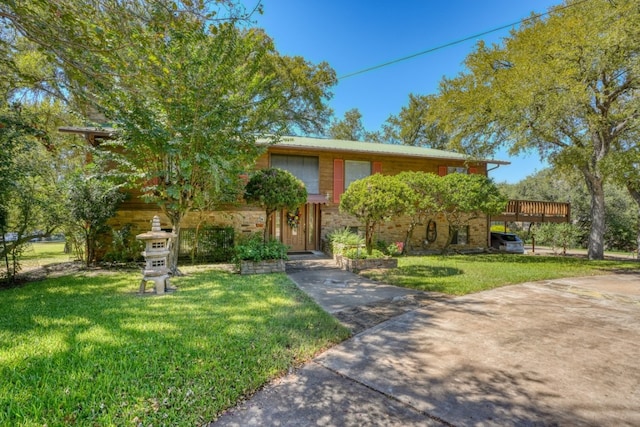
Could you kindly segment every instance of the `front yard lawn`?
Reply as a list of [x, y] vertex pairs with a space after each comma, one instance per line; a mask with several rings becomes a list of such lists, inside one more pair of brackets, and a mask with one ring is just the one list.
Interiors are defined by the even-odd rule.
[[140, 273], [79, 273], [0, 291], [0, 425], [200, 425], [214, 419], [218, 413], [254, 391], [266, 382], [348, 336], [349, 332], [308, 298], [284, 275], [241, 276], [219, 271], [203, 271], [172, 280], [180, 291], [161, 297], [137, 297]]
[[533, 256], [502, 254], [484, 254], [480, 255], [422, 256], [400, 257], [398, 269], [362, 271], [362, 275], [393, 285], [427, 291], [434, 291], [454, 295], [461, 295], [486, 290], [505, 285], [556, 278], [585, 276], [610, 273], [616, 270], [640, 271], [640, 264], [636, 261], [589, 261], [583, 258], [554, 256]]

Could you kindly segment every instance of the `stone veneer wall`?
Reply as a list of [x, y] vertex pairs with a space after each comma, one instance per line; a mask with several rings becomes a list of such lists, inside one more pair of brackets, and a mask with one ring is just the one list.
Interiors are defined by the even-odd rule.
[[[448, 235], [448, 224], [441, 215], [434, 218], [437, 226], [437, 240], [432, 243], [426, 243], [426, 224], [419, 225], [415, 228], [408, 248], [409, 252], [416, 252], [442, 249], [445, 245]], [[335, 206], [323, 206], [322, 213], [322, 224], [321, 239], [326, 240], [327, 236], [331, 231], [348, 227], [361, 227], [359, 221], [352, 216], [340, 213]], [[409, 217], [404, 216], [379, 225], [377, 231], [377, 238], [388, 243], [404, 241], [409, 222]], [[488, 245], [487, 241], [488, 231], [486, 217], [470, 221], [469, 228], [469, 243], [465, 245], [452, 245], [452, 248], [467, 249], [486, 248]]]
[[[241, 210], [225, 210], [202, 213], [198, 212], [191, 212], [185, 216], [181, 224], [181, 229], [194, 228], [199, 224], [210, 224], [218, 226], [230, 226], [240, 234], [249, 234], [255, 232], [263, 232], [265, 224], [265, 212], [260, 209], [246, 206]], [[161, 225], [163, 229], [171, 228], [171, 224], [168, 218], [158, 209], [157, 211], [151, 210], [121, 210], [117, 211], [116, 216], [109, 220], [109, 224], [113, 229], [118, 229], [127, 224], [133, 224], [134, 232], [136, 234], [150, 230], [151, 221], [154, 215], [158, 215], [161, 220]]]
[[[258, 208], [245, 206], [240, 210], [230, 209], [205, 213], [193, 212], [189, 213], [182, 222], [181, 228], [195, 228], [199, 223], [233, 227], [237, 234], [247, 234], [264, 231], [264, 211]], [[154, 215], [160, 215], [162, 228], [170, 228], [171, 224], [166, 216], [158, 210], [119, 210], [114, 218], [109, 221], [109, 225], [116, 230], [129, 223], [133, 224], [134, 234], [142, 233], [150, 229], [151, 221]], [[340, 213], [336, 204], [330, 204], [321, 206], [321, 240], [326, 240], [327, 236], [331, 231], [348, 227], [361, 227], [360, 221], [349, 215]], [[435, 218], [437, 226], [437, 238], [435, 242], [426, 244], [426, 224], [420, 225], [415, 228], [412, 239], [409, 243], [409, 252], [416, 252], [433, 250], [437, 251], [443, 247], [447, 239], [448, 225], [440, 215]], [[408, 227], [409, 219], [403, 216], [390, 222], [378, 225], [377, 238], [383, 240], [388, 243], [404, 241], [406, 231]], [[470, 241], [468, 245], [453, 245], [452, 248], [465, 249], [486, 248], [488, 232], [486, 218], [482, 218], [471, 221], [469, 229]]]

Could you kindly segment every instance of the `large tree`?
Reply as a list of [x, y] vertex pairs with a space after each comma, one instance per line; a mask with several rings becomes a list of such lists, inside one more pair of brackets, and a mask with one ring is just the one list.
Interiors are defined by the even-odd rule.
[[635, 201], [636, 207], [636, 225], [635, 248], [637, 253], [637, 257], [640, 261], [640, 147], [637, 142], [640, 135], [636, 134], [634, 137], [626, 141], [628, 148], [625, 152], [617, 154], [611, 163], [611, 172], [614, 178], [614, 182], [626, 188], [631, 198]]
[[603, 259], [605, 222], [604, 183], [607, 177], [603, 165], [613, 153], [625, 150], [624, 139], [638, 125], [640, 76], [640, 10], [634, 0], [595, 0], [589, 1], [567, 0], [564, 4], [553, 8], [545, 18], [533, 18], [525, 22], [499, 45], [487, 46], [482, 42], [466, 60], [467, 71], [454, 78], [442, 81], [438, 101], [429, 110], [451, 137], [454, 145], [471, 154], [486, 155], [505, 145], [515, 154], [524, 150], [536, 150], [551, 163], [561, 168], [579, 170], [583, 177], [591, 195], [591, 225], [588, 248], [589, 259]]
[[407, 106], [402, 107], [398, 115], [391, 115], [383, 126], [383, 131], [382, 133], [384, 141], [388, 143], [427, 147], [437, 149], [448, 149], [448, 136], [442, 131], [441, 127], [427, 115], [433, 95], [419, 95], [409, 94], [409, 100]]
[[[54, 3], [37, 1], [26, 6], [10, 2], [0, 12], [16, 28], [45, 51], [59, 67], [67, 90], [74, 95], [74, 104], [100, 113], [117, 126], [116, 159], [149, 200], [157, 203], [170, 219], [177, 235], [182, 220], [189, 211], [209, 206], [230, 188], [239, 188], [238, 176], [250, 167], [265, 145], [292, 131], [319, 132], [326, 125], [329, 112], [324, 102], [331, 94], [328, 89], [335, 83], [335, 72], [325, 63], [314, 65], [299, 57], [286, 57], [278, 54], [271, 39], [261, 30], [246, 26], [247, 14], [236, 2], [175, 2], [168, 0], [140, 0], [128, 2], [101, 0], [91, 5], [75, 0], [65, 0]], [[176, 269], [175, 253], [171, 268]]]
[[330, 138], [342, 140], [355, 141], [365, 141], [367, 134], [362, 121], [362, 115], [357, 108], [353, 108], [353, 109], [346, 111], [342, 119], [338, 119], [334, 118], [327, 130], [327, 133]]

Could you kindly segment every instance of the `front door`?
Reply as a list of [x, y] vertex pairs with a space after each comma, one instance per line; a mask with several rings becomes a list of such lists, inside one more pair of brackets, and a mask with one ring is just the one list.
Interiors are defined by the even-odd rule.
[[296, 252], [317, 250], [319, 224], [320, 214], [320, 205], [313, 203], [302, 205], [294, 211], [289, 212], [285, 210], [277, 212], [274, 216], [274, 220], [271, 224], [273, 236], [290, 247], [289, 252]]
[[290, 251], [295, 252], [303, 251], [307, 250], [306, 243], [307, 219], [306, 210], [307, 212], [306, 205], [302, 205], [294, 211], [283, 211], [283, 217], [281, 222], [282, 226], [282, 242], [290, 247]]

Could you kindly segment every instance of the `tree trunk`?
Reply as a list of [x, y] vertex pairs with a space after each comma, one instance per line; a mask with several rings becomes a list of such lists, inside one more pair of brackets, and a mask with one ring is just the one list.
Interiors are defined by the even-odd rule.
[[270, 238], [270, 229], [271, 219], [276, 210], [269, 209], [265, 209], [265, 218], [263, 226], [264, 226], [263, 237], [263, 243], [266, 245]]
[[603, 182], [603, 178], [587, 170], [583, 170], [583, 174], [591, 197], [591, 207], [590, 211], [591, 219], [591, 224], [588, 245], [588, 258], [591, 260], [600, 260], [604, 259], [604, 248], [605, 218], [605, 204]]
[[177, 211], [171, 211], [163, 207], [163, 211], [168, 217], [172, 226], [172, 232], [177, 236], [170, 241], [171, 247], [168, 262], [170, 272], [175, 276], [182, 276], [182, 272], [178, 269], [178, 261], [180, 245], [180, 236], [181, 222], [185, 214]]
[[409, 226], [406, 233], [402, 250], [401, 254], [404, 255], [407, 253], [407, 248], [409, 244], [410, 239], [412, 238], [413, 232], [417, 224], [416, 222], [412, 221]]
[[373, 243], [373, 239], [374, 229], [376, 224], [375, 222], [371, 223], [367, 222], [365, 224], [365, 241], [366, 251], [368, 255], [372, 255]]
[[171, 272], [174, 276], [182, 276], [182, 272], [178, 268], [178, 261], [180, 245], [180, 240], [181, 218], [174, 222], [172, 220], [172, 231], [176, 236], [171, 242], [171, 250], [169, 256], [169, 268]]
[[448, 252], [450, 246], [453, 239], [453, 235], [458, 231], [459, 227], [457, 226], [450, 225], [449, 227], [449, 231], [447, 239], [443, 248], [441, 252], [442, 255], [446, 255]]
[[636, 255], [638, 260], [640, 260], [640, 188], [635, 188], [628, 184], [627, 188], [631, 196], [636, 202], [638, 205], [638, 217], [637, 226], [636, 247]]

